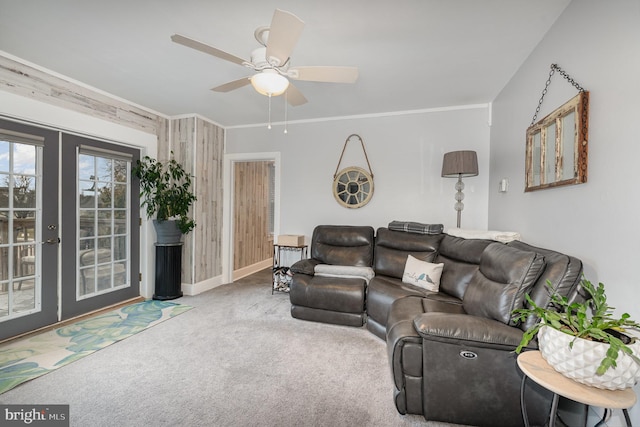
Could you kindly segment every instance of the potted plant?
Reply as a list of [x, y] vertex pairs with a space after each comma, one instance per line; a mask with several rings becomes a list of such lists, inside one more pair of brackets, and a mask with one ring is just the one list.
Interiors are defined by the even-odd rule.
[[[132, 169], [132, 173], [140, 179], [141, 196], [145, 197], [140, 205], [146, 208], [146, 213], [149, 218], [155, 217], [154, 223], [159, 243], [172, 243], [166, 238], [180, 240], [181, 236], [193, 230], [196, 225], [193, 219], [189, 217], [189, 210], [191, 206], [197, 199], [191, 189], [192, 184], [191, 177], [173, 157], [165, 163], [146, 156], [142, 160], [138, 160]], [[166, 236], [165, 233], [169, 233], [172, 237]]]
[[[539, 346], [543, 358], [558, 371], [579, 382], [601, 388], [620, 389], [632, 386], [640, 379], [640, 342], [636, 342], [636, 338], [624, 333], [630, 329], [639, 330], [640, 324], [630, 318], [629, 313], [624, 313], [618, 318], [613, 317], [613, 308], [608, 305], [604, 285], [600, 282], [597, 287], [583, 277], [581, 287], [589, 294], [585, 301], [569, 303], [568, 298], [555, 293], [550, 282], [547, 283], [551, 293], [551, 302], [548, 307], [539, 307], [528, 295], [524, 296], [530, 308], [515, 309], [513, 313], [516, 319], [523, 321], [532, 314], [539, 318], [540, 322], [526, 330], [515, 353], [520, 353], [537, 334]], [[594, 362], [596, 364], [588, 368], [580, 365]]]

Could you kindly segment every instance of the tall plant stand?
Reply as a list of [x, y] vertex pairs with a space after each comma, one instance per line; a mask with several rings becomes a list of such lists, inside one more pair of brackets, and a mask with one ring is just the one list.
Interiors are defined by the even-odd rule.
[[525, 427], [529, 426], [524, 399], [525, 381], [529, 378], [550, 391], [554, 393], [548, 427], [554, 427], [557, 413], [559, 395], [580, 403], [587, 405], [613, 409], [622, 409], [627, 426], [631, 427], [631, 422], [627, 410], [635, 404], [637, 399], [632, 387], [622, 390], [609, 390], [593, 387], [579, 383], [567, 377], [556, 371], [543, 359], [539, 351], [529, 351], [521, 353], [516, 362], [524, 374], [521, 389], [521, 407]]
[[156, 243], [155, 292], [153, 296], [153, 300], [170, 300], [178, 298], [182, 296], [181, 285], [182, 251], [183, 242], [177, 243]]

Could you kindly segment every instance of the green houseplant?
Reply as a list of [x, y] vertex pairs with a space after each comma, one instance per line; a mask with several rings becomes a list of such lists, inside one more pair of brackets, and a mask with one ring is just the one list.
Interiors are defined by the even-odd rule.
[[[546, 327], [559, 331], [570, 336], [568, 345], [571, 350], [580, 339], [601, 343], [607, 346], [595, 372], [596, 376], [603, 376], [608, 370], [617, 368], [620, 353], [630, 357], [638, 371], [640, 371], [640, 360], [637, 347], [635, 353], [632, 347], [637, 339], [624, 333], [629, 329], [639, 330], [640, 326], [636, 321], [630, 319], [630, 315], [626, 312], [617, 318], [613, 316], [613, 307], [609, 306], [603, 284], [599, 283], [597, 287], [583, 277], [581, 284], [582, 288], [590, 295], [585, 301], [570, 303], [566, 297], [561, 296], [554, 292], [550, 283], [548, 283], [551, 294], [551, 303], [548, 308], [540, 307], [527, 295], [525, 296], [529, 308], [514, 309], [513, 313], [516, 319], [523, 321], [532, 314], [538, 317], [541, 321], [530, 328], [525, 332], [519, 345], [516, 349], [516, 353], [520, 353], [541, 330]], [[543, 340], [539, 335], [540, 347], [543, 352]]]
[[193, 230], [196, 225], [194, 221], [189, 215], [189, 209], [197, 199], [191, 188], [192, 184], [191, 177], [173, 157], [165, 163], [146, 156], [141, 160], [137, 160], [132, 172], [140, 181], [140, 194], [144, 197], [141, 206], [146, 208], [146, 213], [149, 218], [155, 217], [158, 222], [162, 222], [174, 219], [178, 229], [185, 234]]

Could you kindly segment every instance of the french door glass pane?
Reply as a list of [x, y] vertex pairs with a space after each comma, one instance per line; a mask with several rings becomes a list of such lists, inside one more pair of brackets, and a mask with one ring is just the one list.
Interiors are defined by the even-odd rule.
[[77, 229], [78, 241], [77, 256], [78, 262], [77, 299], [83, 299], [128, 287], [130, 274], [130, 242], [129, 238], [130, 216], [130, 162], [97, 155], [80, 152], [78, 156], [78, 222]]
[[40, 233], [41, 213], [40, 206], [42, 198], [41, 190], [42, 184], [40, 172], [42, 161], [42, 148], [35, 140], [33, 145], [25, 142], [24, 136], [19, 143], [4, 135], [0, 139], [0, 322], [40, 311], [41, 305], [41, 285], [40, 266], [41, 258], [40, 245], [36, 244], [41, 238]]

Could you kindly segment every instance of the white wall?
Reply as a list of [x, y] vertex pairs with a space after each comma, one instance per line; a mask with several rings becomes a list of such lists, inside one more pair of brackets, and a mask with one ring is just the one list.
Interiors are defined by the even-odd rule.
[[[281, 152], [281, 201], [280, 234], [304, 234], [309, 239], [315, 226], [321, 224], [371, 225], [375, 228], [386, 225], [394, 219], [430, 223], [443, 223], [447, 227], [455, 227], [456, 215], [454, 208], [455, 179], [441, 178], [442, 157], [445, 152], [463, 149], [478, 151], [479, 176], [465, 179], [465, 208], [462, 215], [462, 227], [486, 229], [488, 221], [489, 106], [482, 105], [375, 117], [367, 117], [288, 124], [288, 134], [284, 135], [282, 126], [274, 126], [270, 131], [266, 127], [232, 128], [226, 131], [226, 153]], [[370, 203], [360, 209], [349, 209], [338, 204], [332, 193], [333, 176], [346, 138], [355, 132], [364, 140], [374, 177], [374, 193]], [[355, 137], [349, 143], [340, 167], [356, 166], [368, 169], [359, 141]]]
[[[640, 281], [637, 268], [640, 257], [640, 231], [638, 223], [640, 200], [636, 177], [640, 155], [640, 134], [637, 129], [640, 111], [640, 0], [617, 0], [604, 2], [596, 0], [573, 0], [539, 45], [493, 103], [493, 122], [491, 132], [491, 165], [489, 203], [489, 228], [518, 230], [527, 242], [562, 251], [582, 259], [588, 280], [605, 283], [610, 302], [617, 308], [616, 313], [629, 312], [636, 321], [640, 319]], [[581, 185], [524, 193], [525, 132], [530, 123], [552, 63], [557, 63], [590, 93], [590, 112], [588, 182]], [[577, 93], [557, 72], [553, 77], [538, 120]], [[503, 176], [510, 180], [510, 188], [507, 194], [497, 193], [497, 184]], [[636, 406], [631, 412], [635, 424], [640, 424], [640, 409]], [[620, 419], [608, 425], [624, 425]]]

